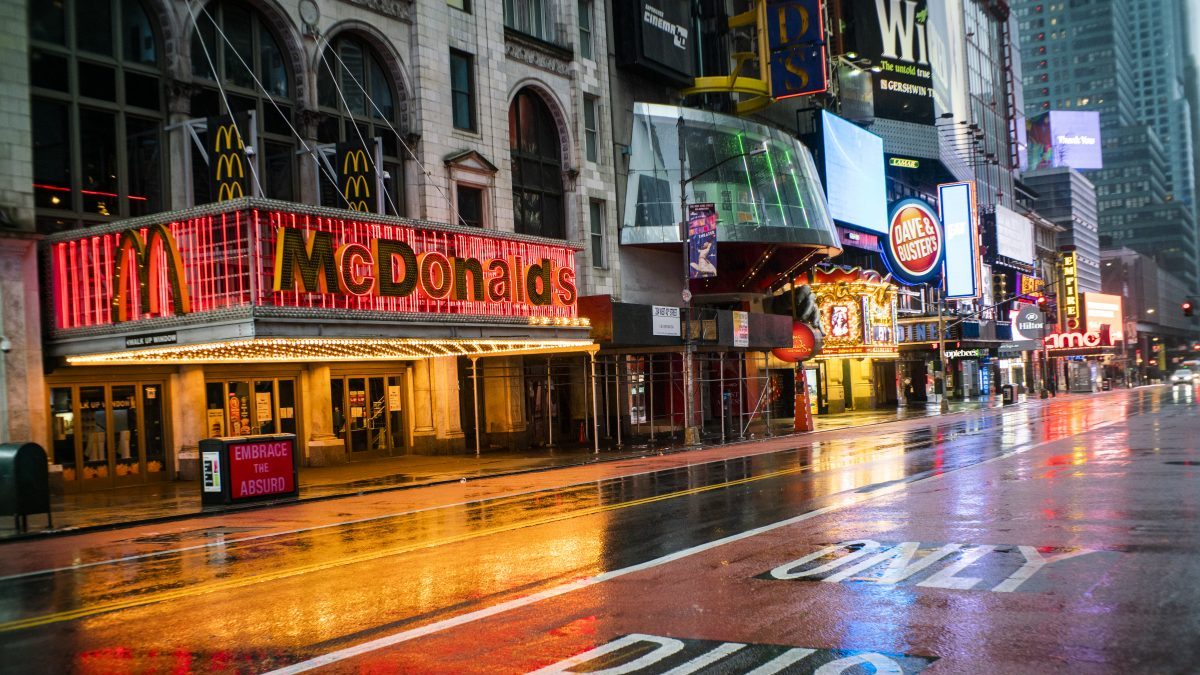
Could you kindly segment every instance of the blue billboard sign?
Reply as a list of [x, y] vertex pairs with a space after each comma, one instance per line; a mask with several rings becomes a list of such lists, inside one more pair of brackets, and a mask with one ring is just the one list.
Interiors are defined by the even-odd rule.
[[978, 244], [978, 219], [974, 181], [938, 185], [939, 211], [945, 234], [945, 254], [944, 271], [945, 297], [949, 299], [975, 298], [979, 296], [981, 271]]
[[888, 234], [888, 210], [883, 139], [859, 126], [822, 110], [823, 163], [827, 198], [832, 218], [847, 225], [880, 235]]
[[771, 98], [780, 99], [823, 92], [828, 88], [826, 57], [820, 0], [769, 0], [766, 9], [766, 22], [768, 41]]

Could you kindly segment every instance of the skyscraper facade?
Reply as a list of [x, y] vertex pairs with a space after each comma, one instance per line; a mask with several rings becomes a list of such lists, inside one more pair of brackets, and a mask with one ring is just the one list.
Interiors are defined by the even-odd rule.
[[1019, 21], [1027, 115], [1053, 110], [1092, 110], [1100, 112], [1104, 168], [1084, 172], [1096, 186], [1102, 246], [1125, 246], [1151, 256], [1193, 288], [1200, 277], [1194, 209], [1194, 183], [1189, 104], [1184, 93], [1184, 44], [1182, 5], [1178, 0], [1079, 0], [1051, 2], [1019, 0], [1015, 3]]

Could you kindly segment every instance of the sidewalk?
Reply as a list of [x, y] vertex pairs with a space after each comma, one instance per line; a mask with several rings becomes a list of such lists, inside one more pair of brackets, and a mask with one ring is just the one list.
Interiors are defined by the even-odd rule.
[[[314, 500], [544, 470], [672, 453], [686, 450], [666, 436], [660, 436], [655, 444], [627, 445], [622, 448], [601, 449], [599, 455], [584, 449], [532, 450], [522, 453], [486, 453], [477, 459], [474, 455], [430, 456], [403, 456], [329, 467], [301, 468], [299, 475], [301, 501]], [[29, 515], [30, 535], [36, 536], [167, 520], [194, 515], [258, 507], [263, 505], [200, 508], [199, 483], [174, 481], [149, 485], [52, 497], [54, 530], [45, 531], [45, 515]], [[815, 417], [815, 433], [941, 415], [937, 403], [922, 407], [850, 412]], [[948, 415], [999, 407], [998, 396], [984, 401], [952, 402]], [[11, 518], [0, 518], [0, 541], [25, 537], [14, 530]], [[773, 437], [790, 435], [792, 420], [772, 420]], [[744, 440], [733, 438], [730, 443], [763, 441], [764, 424], [756, 424]], [[722, 444], [705, 442], [704, 448]], [[1034, 397], [1019, 406], [1038, 400]]]

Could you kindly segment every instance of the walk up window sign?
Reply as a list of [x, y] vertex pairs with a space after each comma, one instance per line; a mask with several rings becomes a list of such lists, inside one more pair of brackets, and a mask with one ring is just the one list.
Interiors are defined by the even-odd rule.
[[298, 455], [294, 434], [203, 439], [200, 443], [202, 475], [202, 505], [223, 505], [298, 497]]

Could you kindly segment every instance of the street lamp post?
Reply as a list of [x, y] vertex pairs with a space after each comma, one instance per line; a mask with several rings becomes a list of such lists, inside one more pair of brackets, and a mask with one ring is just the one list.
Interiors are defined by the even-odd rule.
[[694, 445], [699, 443], [699, 428], [695, 424], [695, 375], [692, 354], [695, 348], [691, 338], [690, 324], [692, 304], [692, 297], [690, 289], [690, 243], [688, 235], [688, 221], [686, 188], [688, 184], [732, 160], [763, 154], [767, 151], [765, 145], [726, 158], [689, 177], [685, 175], [686, 151], [684, 133], [684, 117], [680, 115], [677, 125], [680, 183], [680, 232], [683, 245], [682, 258], [683, 286], [681, 296], [684, 316], [682, 321], [684, 351], [683, 356], [683, 417], [684, 445]]

